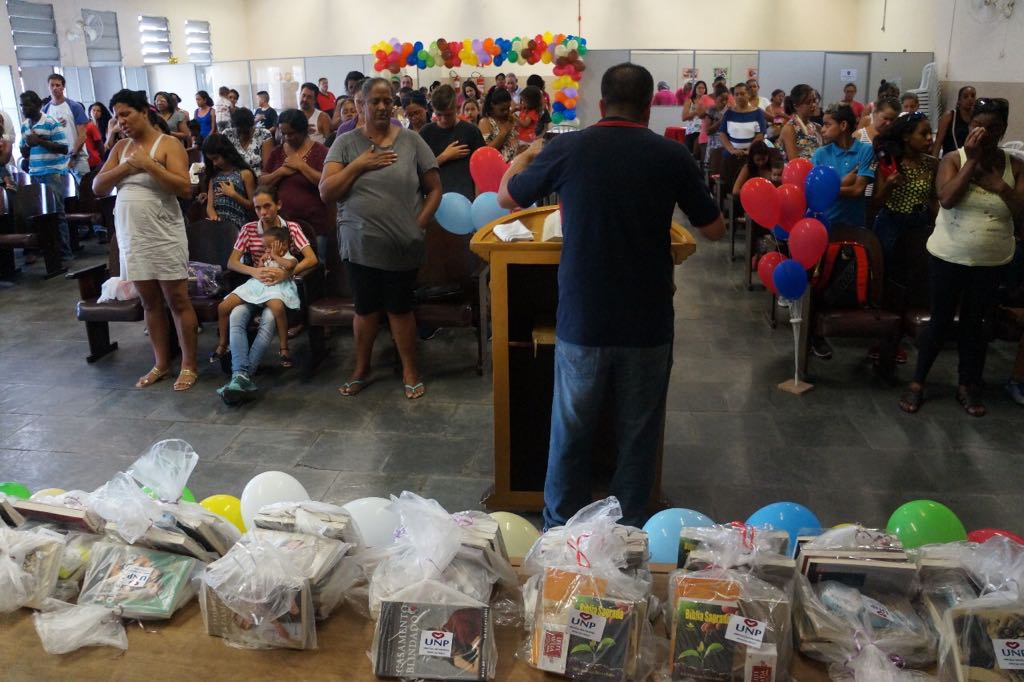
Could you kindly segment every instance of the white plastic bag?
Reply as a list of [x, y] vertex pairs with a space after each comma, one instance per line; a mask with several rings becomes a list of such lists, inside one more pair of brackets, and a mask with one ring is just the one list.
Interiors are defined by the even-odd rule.
[[57, 583], [63, 550], [63, 539], [55, 533], [44, 533], [13, 531], [0, 524], [0, 613], [12, 612], [24, 606], [40, 607], [45, 599], [49, 597]]
[[156, 443], [133, 463], [127, 472], [142, 485], [150, 488], [161, 501], [175, 502], [180, 499], [184, 488], [199, 459], [195, 451], [189, 443], [180, 439], [166, 439]]
[[77, 606], [49, 599], [44, 606], [44, 612], [33, 614], [33, 623], [46, 652], [52, 654], [63, 654], [88, 646], [109, 646], [125, 650], [128, 646], [128, 640], [118, 610], [99, 606], [87, 605]]
[[133, 282], [122, 279], [121, 277], [116, 276], [108, 279], [101, 286], [101, 293], [97, 301], [99, 303], [117, 300], [124, 301], [139, 298], [139, 295]]
[[932, 676], [920, 671], [903, 669], [879, 648], [873, 644], [868, 644], [850, 660], [844, 664], [832, 663], [829, 667], [829, 677], [836, 682], [921, 682], [937, 679]]
[[133, 543], [143, 536], [153, 523], [162, 516], [162, 511], [154, 500], [144, 493], [128, 474], [119, 472], [109, 481], [92, 493], [93, 510], [105, 520], [116, 524], [119, 533], [128, 543]]

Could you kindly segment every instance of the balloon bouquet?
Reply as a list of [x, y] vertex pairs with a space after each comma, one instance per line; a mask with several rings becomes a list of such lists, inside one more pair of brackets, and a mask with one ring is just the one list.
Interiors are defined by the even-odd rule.
[[497, 190], [508, 165], [496, 149], [486, 146], [477, 149], [470, 157], [470, 171], [479, 193], [473, 202], [461, 194], [454, 192], [447, 192], [442, 195], [441, 202], [435, 214], [435, 219], [446, 230], [454, 234], [462, 235], [471, 234], [485, 225], [507, 214], [509, 211], [499, 206], [497, 199]]
[[[840, 180], [838, 173], [830, 166], [814, 166], [807, 159], [799, 158], [787, 163], [782, 173], [782, 183], [778, 188], [766, 178], [753, 178], [744, 184], [740, 193], [741, 204], [749, 217], [760, 225], [769, 227], [778, 242], [787, 242], [790, 256], [786, 257], [780, 250], [770, 252], [761, 257], [757, 266], [758, 276], [767, 289], [780, 298], [780, 304], [790, 307], [790, 320], [793, 327], [795, 345], [798, 349], [800, 316], [800, 302], [808, 286], [807, 270], [816, 268], [829, 242], [829, 222], [825, 214], [839, 196]], [[792, 388], [802, 392], [811, 386], [799, 380], [799, 355], [795, 349], [796, 369]], [[787, 381], [779, 387], [789, 390]]]

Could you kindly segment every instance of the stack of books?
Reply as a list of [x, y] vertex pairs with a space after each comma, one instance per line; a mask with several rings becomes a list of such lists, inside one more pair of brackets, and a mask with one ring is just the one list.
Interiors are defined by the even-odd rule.
[[383, 601], [381, 605], [380, 614], [376, 626], [371, 654], [375, 676], [387, 678], [445, 680], [486, 680], [492, 677], [495, 664], [495, 646], [492, 621], [489, 607], [452, 604], [422, 603], [406, 601]]
[[175, 611], [197, 594], [191, 578], [199, 563], [194, 558], [133, 545], [127, 545], [104, 541], [93, 545], [90, 561], [78, 600], [78, 604], [92, 604], [121, 610], [123, 617], [131, 619], [169, 619]]
[[0, 589], [5, 592], [0, 598], [0, 602], [13, 608], [24, 606], [41, 609], [45, 600], [51, 596], [57, 584], [64, 547], [64, 538], [57, 533], [41, 528], [28, 531], [21, 531], [0, 527], [0, 544], [4, 549], [2, 561], [6, 564], [13, 562], [14, 566], [5, 568], [5, 580], [0, 581]]
[[263, 508], [254, 516], [253, 525], [258, 528], [294, 533], [308, 533], [356, 545], [360, 544], [358, 532], [349, 513], [342, 507], [326, 503], [312, 501], [273, 504]]

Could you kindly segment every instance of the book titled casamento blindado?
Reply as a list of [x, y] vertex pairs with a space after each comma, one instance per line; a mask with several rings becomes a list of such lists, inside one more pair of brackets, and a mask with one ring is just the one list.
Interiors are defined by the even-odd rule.
[[489, 607], [477, 607], [392, 601], [383, 601], [374, 636], [374, 672], [378, 677], [411, 678], [434, 680], [486, 680], [492, 667], [493, 635]]

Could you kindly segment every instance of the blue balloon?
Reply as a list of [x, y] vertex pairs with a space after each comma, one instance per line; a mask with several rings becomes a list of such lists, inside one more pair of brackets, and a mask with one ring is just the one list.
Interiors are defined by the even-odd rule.
[[435, 214], [435, 218], [440, 225], [449, 232], [456, 234], [470, 234], [475, 231], [471, 213], [472, 206], [468, 198], [458, 193], [449, 192], [443, 194], [440, 204]]
[[420, 51], [424, 49], [424, 44], [420, 41], [418, 41], [414, 43], [413, 52], [417, 53]]
[[678, 508], [662, 510], [651, 517], [644, 526], [643, 530], [648, 533], [651, 558], [651, 562], [677, 564], [680, 541], [680, 532], [683, 527], [710, 526], [715, 524], [709, 517], [694, 510]]
[[565, 111], [565, 107], [563, 103], [555, 101], [557, 102], [552, 103], [552, 108], [554, 112], [561, 112]]
[[494, 66], [501, 66], [504, 61], [504, 57], [502, 55], [498, 55], [494, 57], [493, 62]]
[[798, 300], [803, 294], [807, 287], [808, 282], [806, 272], [800, 263], [788, 258], [777, 265], [773, 274], [773, 282], [780, 297], [790, 300]]
[[498, 204], [497, 193], [493, 192], [484, 192], [477, 196], [473, 202], [471, 208], [471, 216], [474, 227], [478, 229], [499, 218], [508, 214], [508, 210], [503, 208]]
[[565, 120], [575, 120], [576, 116], [576, 109], [565, 109], [564, 116]]
[[814, 513], [804, 506], [794, 502], [776, 502], [763, 507], [752, 514], [746, 521], [747, 525], [758, 527], [768, 526], [774, 529], [787, 531], [790, 536], [789, 555], [793, 556], [795, 552], [796, 538], [803, 531], [809, 530], [818, 531], [823, 526]]
[[789, 233], [785, 229], [778, 225], [777, 225], [772, 228], [773, 234], [777, 240], [782, 241], [788, 241]]
[[833, 205], [839, 195], [841, 179], [835, 169], [830, 166], [817, 166], [808, 173], [805, 182], [805, 194], [808, 207], [817, 212], [823, 212]]

